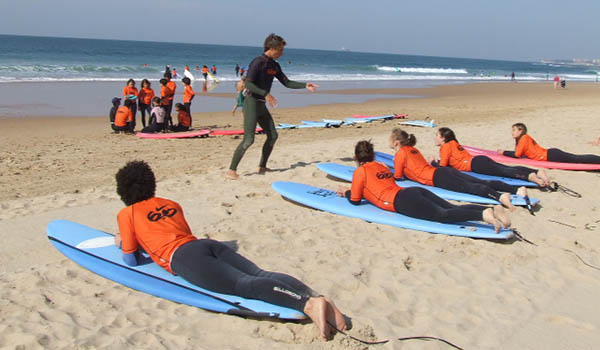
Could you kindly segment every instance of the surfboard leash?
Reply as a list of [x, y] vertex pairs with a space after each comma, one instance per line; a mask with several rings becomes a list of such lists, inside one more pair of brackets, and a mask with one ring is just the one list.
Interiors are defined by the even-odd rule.
[[[600, 270], [600, 267], [595, 266], [588, 263], [575, 252], [571, 250], [565, 248], [561, 248], [550, 246], [552, 248], [559, 249], [573, 254], [585, 265], [591, 268], [598, 270]], [[516, 229], [514, 230], [513, 230], [516, 237], [521, 241], [523, 241], [535, 246], [539, 246], [538, 245], [529, 240], [525, 239]]]
[[[410, 337], [404, 337], [396, 339], [400, 341], [415, 340], [422, 340], [429, 341], [434, 340], [442, 342], [458, 350], [464, 350], [464, 349], [444, 339], [436, 337], [426, 336], [414, 336]], [[345, 332], [340, 330], [334, 325], [328, 321], [325, 321], [338, 332], [356, 341], [366, 345], [374, 345], [385, 344], [389, 342], [389, 339], [377, 341], [366, 341], [355, 337]]]
[[558, 182], [551, 182], [549, 186], [547, 186], [547, 189], [551, 192], [556, 192], [558, 191], [565, 194], [575, 198], [582, 198], [582, 195], [575, 191], [557, 183]]

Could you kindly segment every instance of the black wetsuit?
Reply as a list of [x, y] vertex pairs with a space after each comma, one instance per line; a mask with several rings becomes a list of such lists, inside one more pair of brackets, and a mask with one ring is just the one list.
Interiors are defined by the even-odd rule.
[[[577, 155], [566, 152], [556, 148], [549, 148], [547, 151], [547, 161], [554, 162], [570, 163], [593, 164], [600, 164], [600, 156], [591, 154]], [[504, 151], [503, 155], [510, 157], [517, 158], [514, 151]]]
[[235, 171], [244, 154], [249, 147], [253, 144], [255, 131], [257, 124], [262, 128], [267, 138], [262, 150], [262, 156], [258, 167], [265, 167], [278, 136], [272, 117], [266, 105], [265, 96], [270, 92], [274, 78], [277, 78], [285, 87], [293, 89], [302, 89], [306, 87], [306, 83], [297, 82], [289, 80], [282, 70], [279, 63], [264, 54], [255, 58], [250, 64], [245, 85], [250, 93], [244, 101], [244, 138], [235, 151], [231, 162], [230, 169]]
[[265, 271], [224, 244], [220, 242], [208, 239], [200, 239], [186, 243], [178, 248], [173, 254], [171, 261], [171, 269], [175, 273], [191, 283], [214, 292], [240, 296], [245, 298], [263, 300], [273, 304], [291, 308], [303, 312], [306, 303], [310, 297], [319, 296], [313, 290], [298, 280], [288, 275], [280, 273]]

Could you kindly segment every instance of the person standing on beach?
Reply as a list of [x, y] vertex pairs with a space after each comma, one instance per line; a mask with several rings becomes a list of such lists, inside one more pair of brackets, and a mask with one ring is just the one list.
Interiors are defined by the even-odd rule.
[[268, 171], [267, 162], [278, 136], [273, 119], [267, 108], [266, 103], [273, 108], [278, 107], [278, 101], [270, 92], [274, 78], [278, 79], [285, 87], [293, 89], [301, 89], [305, 88], [312, 92], [320, 86], [310, 83], [304, 83], [289, 80], [276, 60], [282, 56], [286, 43], [283, 38], [271, 32], [264, 42], [264, 53], [253, 60], [250, 64], [246, 79], [245, 86], [250, 93], [245, 99], [243, 108], [244, 116], [244, 138], [234, 152], [229, 170], [226, 174], [227, 178], [236, 180], [240, 177], [237, 173], [238, 165], [247, 149], [253, 144], [257, 123], [262, 128], [267, 137], [262, 150], [262, 155], [259, 165], [259, 174], [263, 174]]
[[131, 130], [135, 130], [136, 122], [135, 120], [137, 111], [137, 109], [138, 90], [135, 86], [135, 82], [133, 79], [129, 79], [126, 86], [123, 89], [123, 95], [125, 100], [129, 100], [132, 102], [129, 106], [133, 119], [131, 125]]
[[513, 71], [511, 74], [511, 81], [515, 81], [515, 74]]
[[142, 87], [139, 93], [138, 97], [139, 107], [141, 114], [142, 121], [143, 127], [146, 127], [146, 120], [145, 115], [148, 114], [148, 118], [150, 118], [151, 106], [152, 100], [154, 99], [155, 95], [154, 91], [151, 87], [151, 83], [146, 79], [142, 79]]
[[239, 64], [236, 64], [235, 69], [236, 77], [238, 77], [239, 76], [240, 68]]
[[193, 99], [195, 96], [195, 92], [194, 92], [192, 87], [191, 86], [191, 80], [187, 77], [183, 77], [182, 81], [185, 87], [184, 92], [184, 96], [183, 101], [185, 106], [187, 110], [191, 117], [191, 103]]
[[209, 68], [205, 65], [203, 65], [202, 70], [203, 71], [201, 71], [205, 81], [207, 81], [208, 74], [209, 72]]
[[555, 75], [554, 80], [554, 89], [557, 89], [560, 82], [560, 78], [559, 75]]
[[167, 88], [169, 88], [171, 92], [171, 96], [169, 98], [169, 103], [167, 109], [167, 113], [166, 117], [168, 118], [169, 124], [169, 125], [173, 125], [172, 121], [171, 112], [172, 112], [174, 96], [176, 91], [176, 84], [175, 82], [171, 80], [172, 76], [171, 73], [169, 73], [164, 75], [164, 77], [167, 81], [167, 85], [166, 83]]
[[217, 70], [216, 65], [213, 64], [212, 69], [211, 67], [211, 71], [213, 75], [217, 75]]
[[[168, 86], [168, 81], [165, 77], [159, 81], [159, 82], [161, 86], [161, 107], [164, 109], [165, 113], [165, 126], [169, 123], [170, 119], [168, 112], [170, 112], [169, 105], [174, 93]], [[172, 124], [172, 120], [170, 124], [171, 126]]]

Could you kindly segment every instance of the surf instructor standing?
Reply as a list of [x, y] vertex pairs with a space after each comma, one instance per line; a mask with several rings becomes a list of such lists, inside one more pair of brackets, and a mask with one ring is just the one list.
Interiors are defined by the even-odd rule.
[[237, 167], [246, 151], [254, 143], [255, 131], [258, 124], [266, 135], [267, 139], [263, 146], [258, 173], [263, 174], [269, 170], [266, 165], [278, 136], [273, 119], [267, 108], [266, 103], [272, 108], [278, 107], [278, 100], [270, 94], [273, 79], [277, 78], [285, 87], [293, 89], [307, 89], [313, 92], [320, 86], [315, 84], [292, 81], [284, 74], [276, 60], [282, 56], [286, 41], [272, 32], [264, 41], [264, 53], [253, 60], [248, 69], [245, 87], [250, 93], [245, 100], [243, 108], [244, 116], [244, 138], [234, 152], [229, 171], [226, 174], [226, 178], [238, 180]]

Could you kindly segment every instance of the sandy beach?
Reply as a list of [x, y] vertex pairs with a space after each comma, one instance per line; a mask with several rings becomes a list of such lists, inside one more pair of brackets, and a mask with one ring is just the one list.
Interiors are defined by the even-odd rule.
[[[362, 345], [338, 333], [330, 342], [321, 341], [313, 324], [247, 319], [215, 313], [157, 298], [110, 281], [83, 269], [57, 251], [47, 239], [45, 226], [54, 219], [67, 219], [109, 232], [117, 232], [116, 214], [123, 206], [115, 191], [114, 173], [129, 160], [143, 159], [150, 164], [158, 177], [157, 195], [179, 201], [196, 236], [236, 242], [239, 252], [265, 269], [290, 273], [333, 300], [352, 321], [351, 335], [368, 340], [390, 339], [390, 343], [371, 347], [385, 349], [450, 349], [442, 343], [417, 341], [401, 342], [395, 338], [423, 335], [441, 337], [465, 349], [594, 349], [600, 345], [600, 305], [597, 295], [600, 285], [600, 272], [583, 264], [570, 250], [592, 265], [600, 267], [600, 205], [600, 173], [548, 170], [551, 179], [582, 194], [581, 198], [531, 189], [531, 195], [542, 201], [534, 217], [521, 207], [512, 214], [513, 227], [537, 246], [514, 240], [501, 243], [406, 230], [317, 211], [286, 201], [271, 189], [272, 181], [294, 181], [335, 190], [342, 182], [326, 177], [315, 164], [333, 161], [351, 165], [355, 142], [370, 138], [378, 151], [388, 152], [388, 137], [397, 120], [327, 129], [282, 130], [268, 165], [276, 171], [259, 176], [256, 171], [265, 136], [259, 135], [239, 166], [240, 181], [225, 180], [223, 175], [241, 138], [229, 136], [182, 140], [145, 140], [131, 135], [111, 135], [107, 117], [0, 117], [0, 204], [0, 232], [4, 243], [0, 249], [0, 349], [366, 349]], [[554, 90], [551, 83], [487, 83], [415, 89], [353, 89], [318, 92], [320, 101], [328, 95], [381, 95], [386, 97], [361, 103], [329, 104], [271, 110], [276, 123], [298, 123], [302, 120], [342, 119], [353, 114], [379, 115], [404, 112], [412, 119], [434, 119], [438, 125], [452, 128], [462, 144], [492, 149], [513, 149], [510, 125], [523, 121], [540, 146], [559, 148], [572, 153], [600, 153], [600, 147], [590, 144], [599, 135], [600, 83], [570, 83], [567, 89]], [[242, 119], [227, 112], [200, 113], [200, 102], [192, 107], [194, 128], [242, 128]], [[418, 138], [417, 146], [426, 157], [439, 155], [433, 140], [435, 129], [405, 127]], [[394, 98], [399, 95], [423, 96], [419, 98]]]

